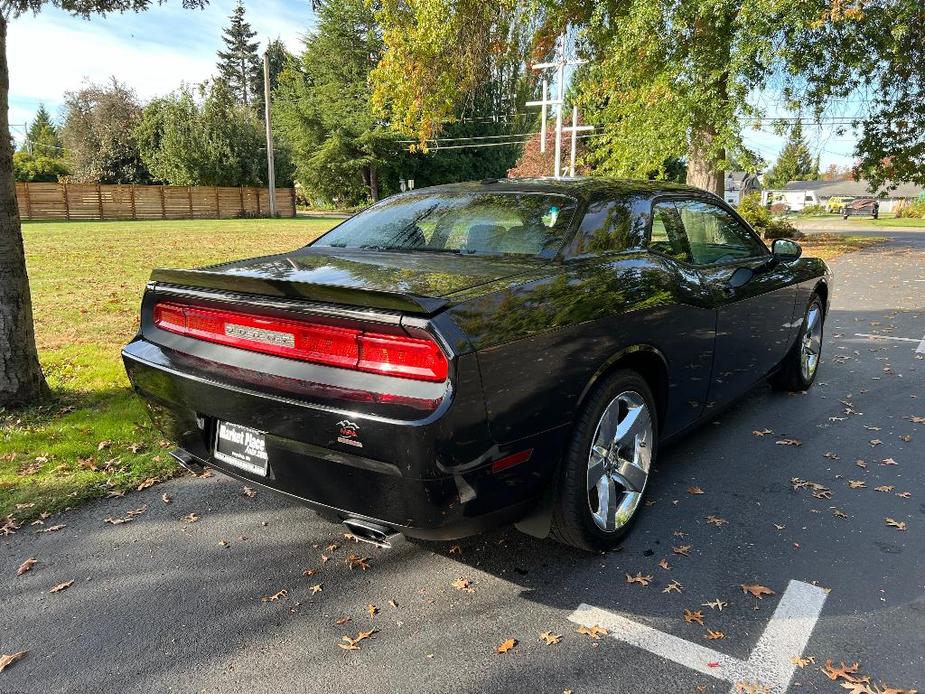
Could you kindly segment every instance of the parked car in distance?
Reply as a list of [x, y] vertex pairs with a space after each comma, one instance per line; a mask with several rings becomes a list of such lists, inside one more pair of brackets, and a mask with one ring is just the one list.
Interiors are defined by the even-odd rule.
[[303, 248], [287, 253], [192, 270], [155, 269], [143, 297], [140, 332], [122, 351], [129, 378], [161, 430], [179, 446], [173, 455], [186, 466], [211, 466], [234, 477], [294, 496], [363, 539], [387, 545], [396, 534], [450, 540], [514, 521], [523, 530], [590, 550], [612, 549], [637, 520], [659, 449], [769, 377], [778, 388], [797, 391], [811, 387], [817, 371], [833, 278], [822, 260], [803, 256], [797, 243], [779, 238], [770, 249], [724, 201], [699, 189], [666, 183], [591, 179], [511, 179], [423, 188], [380, 201]]
[[827, 212], [833, 214], [841, 214], [844, 208], [856, 198], [852, 196], [833, 196], [826, 201], [826, 208]]
[[876, 199], [868, 198], [859, 198], [851, 201], [843, 207], [841, 213], [845, 220], [850, 216], [865, 216], [869, 215], [874, 219], [878, 219], [879, 215], [879, 203]]

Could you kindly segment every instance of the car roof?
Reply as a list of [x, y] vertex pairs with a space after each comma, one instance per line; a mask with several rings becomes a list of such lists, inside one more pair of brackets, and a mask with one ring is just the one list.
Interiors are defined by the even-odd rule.
[[627, 197], [652, 197], [665, 193], [685, 193], [702, 195], [706, 192], [696, 187], [662, 181], [656, 181], [590, 177], [567, 177], [558, 179], [551, 178], [518, 178], [486, 179], [482, 181], [447, 184], [417, 189], [412, 193], [432, 192], [529, 192], [571, 195], [584, 201], [589, 202], [604, 198]]

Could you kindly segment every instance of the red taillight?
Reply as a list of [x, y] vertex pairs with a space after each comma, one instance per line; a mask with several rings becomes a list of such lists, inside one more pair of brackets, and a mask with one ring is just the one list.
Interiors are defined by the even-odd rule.
[[154, 308], [154, 323], [158, 328], [202, 340], [268, 354], [315, 363], [420, 380], [443, 382], [448, 375], [448, 361], [438, 345], [432, 340], [316, 324], [299, 321], [187, 306], [170, 303], [157, 303]]

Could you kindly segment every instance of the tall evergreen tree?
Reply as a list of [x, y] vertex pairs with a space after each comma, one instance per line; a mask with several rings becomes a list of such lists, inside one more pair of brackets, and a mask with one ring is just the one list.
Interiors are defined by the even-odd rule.
[[226, 50], [218, 52], [219, 61], [217, 65], [221, 79], [226, 82], [240, 104], [258, 106], [263, 103], [259, 92], [262, 88], [262, 65], [258, 50], [260, 42], [252, 40], [257, 34], [246, 20], [243, 0], [238, 0], [230, 18], [230, 25], [224, 29], [223, 40], [226, 46]]
[[26, 133], [26, 141], [23, 145], [23, 150], [31, 153], [35, 156], [58, 158], [61, 154], [61, 141], [58, 129], [52, 121], [49, 113], [43, 104], [40, 104], [35, 116]]
[[817, 167], [804, 136], [800, 121], [796, 121], [791, 129], [789, 137], [775, 164], [765, 176], [765, 186], [772, 188], [784, 187], [788, 181], [803, 180], [808, 180], [817, 176]]

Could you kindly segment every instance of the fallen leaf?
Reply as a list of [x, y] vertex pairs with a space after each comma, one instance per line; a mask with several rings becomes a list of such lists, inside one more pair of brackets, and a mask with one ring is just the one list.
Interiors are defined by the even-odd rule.
[[343, 643], [338, 643], [338, 646], [345, 650], [359, 650], [358, 644], [362, 641], [371, 638], [373, 634], [377, 633], [378, 630], [373, 629], [369, 631], [360, 631], [356, 637], [352, 638], [348, 636], [343, 636], [342, 639]]
[[242, 490], [243, 495], [247, 497], [252, 498], [256, 496], [257, 494], [256, 490], [248, 486], [244, 486]]
[[674, 592], [681, 593], [683, 588], [682, 584], [680, 584], [677, 580], [673, 580], [661, 591], [664, 593], [669, 593]]
[[911, 492], [905, 491], [904, 492], [896, 493], [895, 496], [905, 499], [912, 497]]
[[112, 442], [108, 440], [98, 442], [98, 451], [100, 451], [105, 450], [111, 446]]
[[907, 525], [905, 521], [896, 521], [895, 519], [887, 517], [885, 520], [887, 526], [895, 528], [901, 531], [907, 530]]
[[57, 593], [65, 590], [69, 588], [74, 582], [74, 580], [70, 580], [58, 584], [51, 588], [48, 592], [51, 593]]
[[126, 517], [114, 517], [110, 516], [106, 518], [105, 517], [104, 522], [109, 524], [116, 525], [132, 522], [135, 518], [130, 516]]
[[900, 435], [898, 438], [904, 442], [911, 442], [912, 438], [911, 435]]
[[839, 679], [843, 679], [849, 682], [856, 682], [861, 681], [855, 676], [859, 667], [859, 663], [855, 662], [851, 665], [847, 665], [843, 662], [837, 667], [833, 665], [833, 662], [830, 658], [820, 670], [831, 680], [835, 681]]
[[310, 577], [314, 576], [317, 572], [317, 569], [311, 568], [304, 568], [302, 574], [303, 576]]
[[871, 439], [870, 441], [869, 439], [869, 444], [873, 447], [883, 444], [881, 443], [883, 442], [879, 439]]
[[728, 603], [724, 602], [719, 599], [715, 599], [715, 600], [711, 602], [703, 603], [702, 606], [704, 606], [721, 611], [728, 606]]
[[721, 631], [716, 631], [707, 629], [704, 638], [708, 640], [720, 640], [725, 639], [725, 634]]
[[633, 576], [626, 572], [626, 582], [629, 584], [638, 584], [644, 587], [649, 585], [653, 578], [653, 576], [649, 575], [643, 576], [641, 572], [637, 572], [637, 575]]
[[33, 558], [27, 558], [19, 567], [17, 571], [17, 576], [20, 576], [30, 571], [34, 566], [37, 562], [37, 560]]
[[191, 512], [182, 518], [181, 521], [185, 523], [190, 524], [200, 521], [200, 517], [196, 512]]
[[343, 625], [351, 621], [351, 619], [349, 616], [345, 616], [336, 620], [335, 623], [337, 625]]
[[313, 595], [322, 592], [322, 585], [324, 584], [317, 584], [310, 587], [311, 593]]
[[752, 431], [752, 435], [759, 437], [763, 437], [774, 432], [770, 429], [765, 428], [764, 430], [756, 430]]
[[875, 488], [875, 491], [888, 493], [894, 491], [895, 487], [891, 485], [883, 485]]
[[366, 611], [369, 613], [370, 617], [374, 617], [379, 611], [379, 609], [376, 605], [369, 603], [366, 607]]
[[496, 648], [496, 652], [499, 654], [505, 653], [511, 650], [517, 645], [518, 641], [515, 639], [508, 639], [503, 642]]
[[451, 583], [452, 587], [465, 592], [474, 593], [476, 589], [472, 585], [471, 580], [464, 578], [458, 578]]
[[886, 466], [894, 466], [899, 464], [892, 458], [886, 458], [882, 460], [881, 459], [880, 464]]
[[849, 488], [854, 489], [862, 489], [866, 487], [866, 482], [863, 480], [849, 480]]
[[787, 446], [794, 446], [798, 447], [802, 445], [801, 441], [797, 439], [787, 438], [776, 441], [776, 445]]
[[835, 508], [833, 510], [833, 515], [838, 518], [845, 519], [849, 517], [847, 513], [841, 509]]
[[867, 468], [867, 464], [864, 460], [860, 459], [859, 459], [855, 461], [855, 465], [859, 467], [860, 468], [865, 469]]
[[692, 545], [684, 545], [676, 547], [672, 547], [672, 553], [682, 556], [689, 557], [689, 553], [692, 548]]
[[147, 478], [137, 486], [136, 490], [141, 491], [148, 488], [152, 486], [157, 482], [157, 478]]
[[461, 555], [462, 553], [462, 549], [460, 545], [459, 544], [455, 544], [451, 546], [449, 550], [449, 554], [457, 554]]
[[169, 504], [172, 503], [173, 497], [168, 494], [166, 492], [162, 494], [162, 500], [165, 504]]
[[849, 690], [850, 694], [882, 694], [881, 690], [873, 690], [868, 686], [868, 682], [861, 682], [845, 681], [840, 683], [840, 686], [845, 689]]
[[775, 595], [776, 593], [771, 589], [765, 586], [758, 584], [742, 584], [741, 587], [744, 593], [750, 594], [756, 598], [761, 599], [766, 595]]
[[755, 683], [743, 681], [735, 682], [735, 692], [738, 694], [770, 694], [770, 690], [765, 686], [756, 682]]
[[37, 534], [42, 533], [49, 533], [58, 531], [62, 529], [67, 526], [64, 524], [58, 524], [42, 529], [36, 531]]
[[709, 515], [705, 518], [709, 524], [719, 527], [728, 524], [728, 520], [724, 518], [714, 515]]
[[274, 594], [269, 596], [265, 596], [261, 597], [261, 601], [266, 602], [277, 602], [287, 597], [288, 595], [288, 589], [282, 589]]
[[561, 640], [561, 635], [557, 635], [550, 631], [546, 631], [540, 634], [540, 640], [544, 641], [547, 645], [551, 645], [558, 644]]
[[840, 456], [837, 454], [833, 452], [829, 451], [829, 452], [824, 453], [824, 457], [828, 459], [835, 460], [839, 460]]
[[355, 554], [351, 554], [346, 558], [345, 562], [349, 567], [352, 570], [357, 567], [365, 571], [369, 569], [369, 563], [368, 565], [369, 558], [363, 558]]
[[597, 640], [603, 635], [608, 635], [608, 630], [597, 625], [590, 627], [582, 625], [575, 631], [580, 634], [587, 635], [591, 638]]
[[791, 663], [797, 666], [801, 669], [803, 669], [808, 665], [816, 663], [814, 657], [810, 656], [806, 657], [798, 656], [793, 656], [790, 660]]
[[694, 495], [703, 495], [704, 491], [698, 486], [692, 486], [687, 489], [687, 490], [689, 494]]
[[925, 417], [912, 416], [910, 419], [913, 423], [925, 425]]
[[666, 570], [670, 570], [670, 565], [666, 558], [664, 558], [659, 561], [658, 566], [663, 569]]
[[686, 623], [697, 623], [703, 627], [703, 615], [702, 611], [698, 611], [694, 612], [687, 609], [685, 609], [683, 614], [683, 618]]
[[30, 652], [28, 651], [21, 651], [11, 654], [0, 654], [0, 672], [2, 672], [16, 662], [20, 660]]

